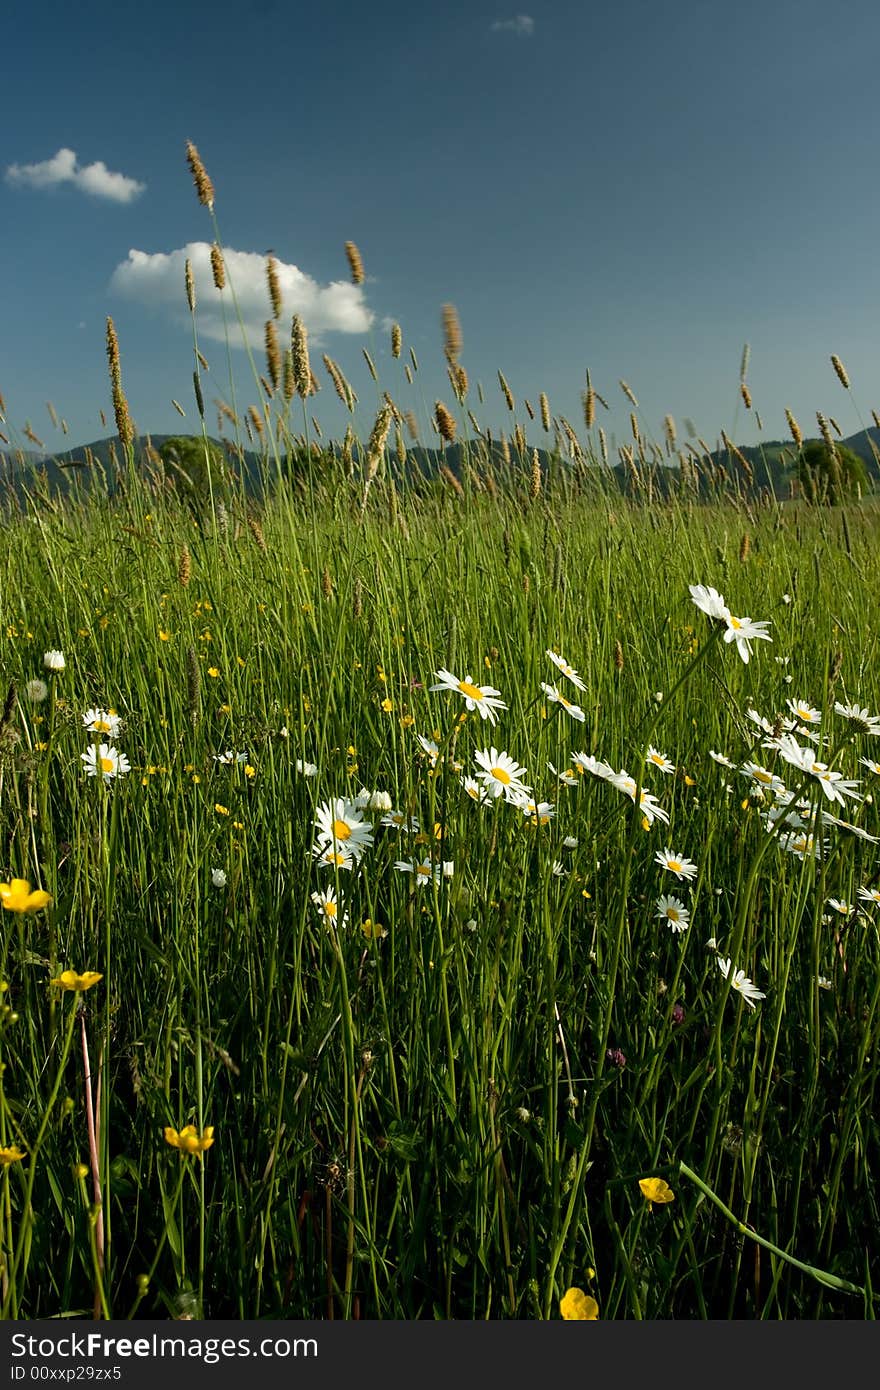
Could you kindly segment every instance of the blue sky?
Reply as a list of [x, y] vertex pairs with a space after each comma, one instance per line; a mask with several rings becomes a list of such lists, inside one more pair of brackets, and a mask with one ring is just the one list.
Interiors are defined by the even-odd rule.
[[[112, 423], [104, 350], [105, 319], [112, 314], [120, 337], [124, 385], [138, 429], [158, 433], [198, 428], [191, 383], [192, 347], [180, 269], [188, 247], [213, 239], [209, 213], [198, 204], [185, 158], [185, 140], [195, 141], [215, 186], [217, 218], [257, 345], [265, 316], [262, 257], [271, 247], [287, 275], [282, 337], [296, 308], [305, 317], [320, 394], [309, 402], [326, 435], [340, 435], [347, 421], [319, 359], [324, 351], [338, 361], [359, 394], [358, 433], [368, 434], [377, 401], [361, 352], [372, 351], [385, 388], [424, 421], [437, 396], [452, 404], [442, 356], [441, 305], [451, 301], [460, 312], [473, 413], [495, 432], [511, 426], [496, 380], [501, 368], [519, 404], [546, 390], [552, 410], [583, 430], [580, 400], [587, 370], [612, 409], [597, 422], [626, 442], [630, 407], [617, 383], [624, 377], [639, 400], [642, 431], [660, 440], [667, 412], [713, 442], [722, 428], [743, 444], [759, 438], [755, 417], [739, 403], [740, 353], [750, 343], [749, 386], [767, 438], [786, 437], [785, 406], [814, 434], [816, 409], [835, 417], [848, 435], [880, 405], [877, 251], [876, 77], [880, 11], [870, 0], [740, 0], [623, 0], [589, 5], [572, 0], [315, 3], [105, 4], [46, 8], [11, 0], [4, 29], [15, 34], [15, 58], [4, 65], [5, 136], [0, 174], [0, 269], [3, 315], [0, 379], [8, 437], [19, 444], [27, 422], [51, 450], [102, 438], [101, 408]], [[205, 396], [230, 398], [228, 354], [208, 281], [199, 284], [199, 345], [212, 366]], [[421, 368], [411, 389], [389, 354], [387, 324], [398, 320]], [[230, 356], [240, 405], [256, 400], [256, 390], [235, 328]], [[349, 239], [361, 249], [368, 282], [355, 292], [342, 248]], [[854, 391], [845, 393], [829, 364], [833, 352], [846, 364]], [[66, 438], [51, 424], [47, 400], [69, 424]], [[529, 442], [545, 442], [536, 422]]]

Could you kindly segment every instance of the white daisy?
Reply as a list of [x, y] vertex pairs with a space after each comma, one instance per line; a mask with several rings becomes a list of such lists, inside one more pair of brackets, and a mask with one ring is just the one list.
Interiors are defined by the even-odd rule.
[[[668, 824], [670, 815], [659, 805], [658, 798], [642, 788], [639, 795], [639, 806], [650, 825], [656, 818]], [[636, 782], [624, 769], [617, 773], [613, 773], [608, 779], [615, 788], [628, 796], [631, 800], [635, 802]]]
[[587, 772], [603, 780], [611, 780], [615, 775], [614, 769], [610, 765], [599, 759], [581, 752], [571, 754], [572, 762], [577, 771], [581, 773]]
[[568, 877], [570, 872], [560, 860], [554, 860], [551, 867], [551, 875], [558, 878]]
[[674, 896], [661, 896], [657, 902], [656, 917], [663, 921], [667, 922], [673, 933], [683, 933], [689, 925], [690, 917], [690, 911], [681, 900]]
[[735, 764], [725, 755], [710, 749], [709, 752], [709, 756], [717, 763], [727, 768], [734, 768]]
[[807, 770], [817, 780], [825, 795], [830, 800], [845, 805], [845, 796], [860, 802], [861, 796], [858, 790], [860, 785], [858, 781], [845, 779], [841, 773], [830, 768], [825, 764], [817, 761]]
[[387, 791], [374, 790], [369, 799], [369, 809], [375, 812], [379, 812], [386, 813], [391, 811], [393, 803], [391, 796]]
[[107, 735], [111, 739], [115, 738], [119, 733], [121, 722], [120, 718], [114, 710], [106, 711], [102, 709], [93, 708], [86, 711], [82, 718], [84, 728], [92, 733]]
[[112, 746], [102, 742], [99, 746], [92, 745], [87, 752], [81, 755], [87, 775], [94, 777], [101, 774], [105, 783], [109, 783], [115, 778], [130, 771], [130, 764], [127, 758], [119, 750]]
[[801, 830], [793, 830], [780, 834], [778, 842], [783, 850], [794, 855], [802, 861], [810, 857], [820, 862], [827, 848], [826, 842], [817, 840], [812, 833], [808, 834]]
[[750, 721], [754, 723], [767, 735], [773, 736], [775, 733], [775, 725], [771, 723], [756, 710], [750, 707], [746, 711], [746, 716]]
[[675, 766], [668, 757], [657, 750], [651, 745], [647, 751], [645, 762], [657, 767], [662, 772], [669, 775], [674, 774], [676, 770]]
[[493, 799], [485, 787], [472, 776], [462, 776], [460, 779], [461, 784], [467, 795], [481, 806], [490, 805]]
[[299, 759], [295, 759], [295, 768], [297, 772], [306, 777], [311, 778], [317, 776], [318, 768], [316, 764]]
[[751, 762], [746, 762], [740, 769], [742, 775], [750, 779], [752, 783], [767, 791], [775, 793], [786, 791], [785, 785], [780, 777], [761, 765]]
[[698, 867], [694, 862], [679, 854], [674, 853], [668, 847], [655, 855], [654, 862], [675, 875], [680, 880], [692, 880], [697, 877]]
[[833, 990], [833, 984], [831, 980], [819, 974], [816, 978], [817, 986], [819, 989], [826, 990]]
[[226, 886], [227, 882], [227, 877], [225, 871], [221, 868], [214, 868], [211, 872], [212, 885], [216, 888], [222, 888]]
[[337, 870], [352, 871], [355, 861], [352, 852], [347, 845], [319, 840], [313, 847], [311, 855], [320, 867], [329, 867]]
[[59, 672], [64, 670], [66, 665], [64, 654], [60, 651], [56, 650], [51, 650], [44, 653], [43, 663], [46, 670], [53, 672]]
[[827, 900], [827, 905], [835, 912], [843, 916], [849, 916], [854, 910], [853, 905], [843, 900], [839, 900], [831, 898]]
[[315, 905], [328, 929], [334, 926], [339, 929], [343, 929], [347, 923], [347, 913], [338, 900], [334, 888], [328, 888], [320, 891], [316, 891], [311, 894], [311, 900]]
[[371, 826], [364, 820], [355, 806], [345, 798], [337, 798], [331, 802], [324, 802], [318, 808], [314, 824], [319, 833], [319, 841], [334, 848], [346, 848], [359, 862], [365, 850], [373, 844], [373, 834]]
[[787, 699], [786, 704], [797, 720], [806, 725], [818, 725], [821, 721], [822, 716], [820, 711], [811, 707], [806, 701]]
[[858, 898], [863, 901], [871, 903], [875, 905], [880, 905], [880, 889], [865, 887], [860, 887], [858, 891]]
[[555, 686], [541, 682], [541, 689], [552, 703], [558, 703], [573, 718], [581, 722], [585, 721], [584, 711], [578, 706], [567, 700]]
[[446, 669], [442, 668], [435, 673], [440, 683], [429, 687], [430, 692], [445, 691], [452, 691], [464, 697], [467, 711], [477, 710], [482, 718], [494, 725], [496, 721], [496, 710], [506, 710], [507, 706], [499, 697], [501, 692], [493, 687], [481, 687], [473, 684], [469, 675], [462, 681]]
[[563, 848], [570, 850], [576, 849], [579, 844], [579, 840], [573, 836], [566, 836], [562, 842]]
[[769, 625], [768, 621], [754, 621], [749, 617], [739, 618], [728, 612], [726, 616], [726, 629], [724, 633], [724, 643], [736, 642], [738, 653], [744, 663], [748, 663], [751, 652], [750, 642], [757, 639], [773, 641], [766, 629]]
[[412, 874], [417, 885], [421, 887], [429, 883], [432, 878], [435, 883], [440, 883], [441, 871], [439, 864], [433, 867], [429, 858], [421, 861], [395, 861], [394, 866], [398, 871]]
[[246, 752], [237, 753], [232, 750], [226, 750], [220, 754], [212, 755], [214, 761], [221, 765], [225, 766], [235, 764], [242, 764], [247, 762], [248, 756]]
[[872, 835], [861, 827], [847, 821], [842, 820], [826, 811], [821, 811], [820, 818], [823, 826], [832, 826], [861, 840], [873, 844], [880, 843], [880, 837]]
[[473, 756], [480, 770], [477, 774], [477, 779], [484, 784], [489, 795], [495, 798], [503, 796], [508, 802], [519, 803], [531, 794], [531, 788], [524, 783], [522, 779], [526, 774], [526, 769], [518, 764], [505, 752], [499, 752], [494, 746], [489, 749], [477, 750]]
[[548, 768], [553, 776], [555, 776], [560, 783], [567, 786], [573, 786], [577, 785], [577, 779], [570, 767], [559, 772], [548, 760]]
[[859, 782], [845, 779], [841, 773], [830, 768], [823, 762], [817, 760], [814, 749], [800, 746], [790, 734], [783, 734], [778, 741], [777, 748], [784, 760], [816, 779], [819, 783], [825, 796], [830, 800], [845, 804], [844, 800], [847, 796], [857, 800], [861, 799], [858, 790]]
[[551, 650], [547, 648], [546, 655], [557, 667], [579, 690], [586, 691], [586, 685], [575, 669], [571, 667], [563, 657]]
[[725, 621], [729, 615], [729, 611], [722, 596], [714, 588], [701, 585], [689, 585], [689, 593], [695, 605], [710, 618], [717, 621]]
[[530, 818], [535, 825], [546, 825], [555, 815], [555, 809], [553, 803], [543, 802], [536, 803], [533, 799], [526, 799], [521, 804], [520, 808], [524, 816]]
[[867, 709], [856, 705], [845, 705], [839, 702], [835, 702], [834, 711], [849, 723], [854, 732], [876, 736], [880, 734], [880, 716], [870, 714]]
[[439, 747], [434, 741], [429, 739], [422, 735], [417, 735], [417, 739], [422, 749], [428, 757], [430, 764], [432, 768], [436, 766], [439, 755]]
[[868, 769], [872, 773], [876, 775], [880, 775], [880, 761], [875, 761], [868, 758], [861, 758], [860, 763]]
[[420, 825], [416, 818], [407, 816], [406, 812], [396, 809], [391, 809], [381, 818], [380, 825], [382, 826], [415, 833], [419, 833]]
[[730, 958], [723, 958], [719, 956], [717, 960], [719, 968], [726, 979], [730, 979], [732, 988], [740, 994], [749, 1007], [754, 1008], [757, 1001], [766, 998], [766, 994], [758, 989], [742, 970], [731, 972], [732, 963]]

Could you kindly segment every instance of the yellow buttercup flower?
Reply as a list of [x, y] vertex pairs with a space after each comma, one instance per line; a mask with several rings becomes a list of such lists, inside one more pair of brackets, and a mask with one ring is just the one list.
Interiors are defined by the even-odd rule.
[[92, 971], [87, 971], [80, 974], [73, 970], [69, 969], [64, 971], [56, 978], [50, 982], [64, 991], [83, 992], [91, 988], [103, 978], [103, 974]]
[[560, 1300], [560, 1312], [564, 1320], [598, 1320], [599, 1316], [598, 1304], [594, 1298], [588, 1295], [578, 1287], [570, 1287]]
[[200, 1136], [194, 1125], [190, 1124], [179, 1131], [167, 1126], [164, 1130], [164, 1138], [169, 1145], [187, 1154], [196, 1153], [200, 1156], [213, 1144], [214, 1126], [207, 1126]]
[[16, 1144], [6, 1147], [0, 1147], [0, 1162], [5, 1168], [13, 1163], [22, 1161], [26, 1155]]
[[665, 1180], [657, 1177], [639, 1179], [639, 1186], [643, 1194], [649, 1203], [665, 1204], [673, 1201], [675, 1195]]
[[37, 912], [52, 902], [51, 896], [43, 890], [37, 890], [31, 891], [29, 882], [23, 879], [14, 878], [8, 883], [0, 883], [0, 902], [4, 909], [22, 914]]

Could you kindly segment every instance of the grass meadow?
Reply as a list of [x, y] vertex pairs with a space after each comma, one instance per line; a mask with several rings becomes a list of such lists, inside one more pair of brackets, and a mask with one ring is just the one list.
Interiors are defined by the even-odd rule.
[[0, 917], [0, 1297], [5, 1318], [874, 1318], [875, 1292], [880, 876], [877, 514], [870, 503], [825, 509], [732, 491], [708, 506], [683, 485], [666, 498], [598, 486], [592, 460], [533, 468], [525, 447], [496, 478], [484, 463], [410, 486], [391, 480], [395, 414], [381, 393], [349, 459], [321, 452], [304, 409], [298, 469], [270, 477], [299, 389], [261, 397], [267, 487], [258, 501], [210, 475], [198, 498], [161, 472], [134, 469], [117, 357], [114, 390], [121, 462], [118, 486], [55, 500], [38, 487], [4, 505], [0, 585]]

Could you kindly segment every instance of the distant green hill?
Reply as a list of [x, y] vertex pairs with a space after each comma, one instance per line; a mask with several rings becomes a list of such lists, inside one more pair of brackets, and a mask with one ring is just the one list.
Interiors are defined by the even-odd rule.
[[[54, 454], [15, 450], [0, 451], [0, 487], [21, 500], [26, 492], [39, 486], [51, 496], [63, 497], [74, 490], [88, 491], [96, 479], [113, 491], [123, 458], [116, 439], [105, 438], [74, 449]], [[694, 490], [701, 496], [710, 497], [727, 485], [736, 485], [747, 492], [770, 488], [779, 499], [788, 498], [796, 453], [793, 442], [774, 440], [758, 446], [743, 446], [736, 451], [720, 448], [707, 455], [690, 442], [679, 451], [698, 465], [693, 477]], [[476, 474], [476, 486], [487, 470], [500, 485], [513, 479], [525, 485], [528, 465], [525, 461], [506, 462], [504, 449], [498, 441], [458, 443], [440, 449], [417, 445], [408, 447], [405, 467], [401, 468], [390, 451], [387, 465], [393, 476], [416, 485], [434, 480], [443, 464], [458, 480], [468, 481], [468, 467]], [[233, 472], [243, 476], [247, 493], [259, 494], [262, 466], [260, 456], [252, 451], [237, 452], [231, 442], [213, 438], [209, 442], [227, 454]], [[875, 490], [880, 490], [880, 429], [874, 427], [840, 441], [862, 458]], [[678, 457], [674, 455], [649, 468], [654, 491], [664, 494], [677, 487], [680, 474]], [[620, 463], [595, 469], [605, 485], [625, 493], [634, 489], [632, 474]], [[171, 435], [139, 436], [133, 447], [138, 470], [151, 468], [151, 450], [158, 451]], [[575, 465], [546, 449], [537, 450], [543, 473], [550, 468], [575, 471]], [[326, 454], [340, 457], [342, 446], [331, 441], [325, 447]], [[641, 475], [647, 466], [637, 464]], [[749, 479], [743, 460], [752, 474]]]

